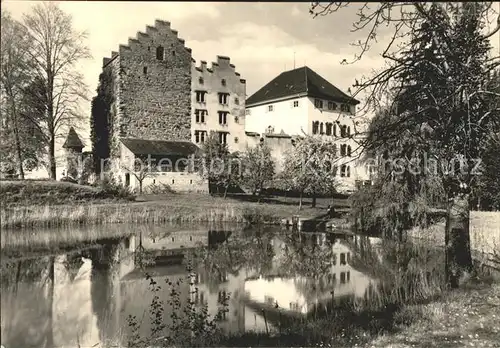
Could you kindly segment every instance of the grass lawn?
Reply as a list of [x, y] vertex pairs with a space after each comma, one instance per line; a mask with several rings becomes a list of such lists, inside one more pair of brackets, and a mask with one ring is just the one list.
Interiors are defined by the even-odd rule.
[[439, 300], [423, 305], [410, 305], [405, 308], [406, 315], [415, 318], [411, 324], [398, 333], [381, 336], [368, 343], [366, 347], [378, 348], [387, 347], [422, 347], [500, 347], [500, 284], [492, 284], [491, 286], [469, 287], [448, 293]]
[[131, 199], [121, 196], [117, 196], [115, 192], [103, 190], [102, 188], [57, 181], [47, 180], [0, 180], [0, 195], [2, 208], [18, 206], [51, 205], [70, 204], [78, 204], [90, 202], [113, 202], [128, 201]]

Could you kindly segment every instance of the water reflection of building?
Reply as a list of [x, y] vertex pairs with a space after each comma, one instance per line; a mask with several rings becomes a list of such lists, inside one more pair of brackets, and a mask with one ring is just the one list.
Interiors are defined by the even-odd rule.
[[2, 279], [1, 314], [2, 322], [1, 343], [7, 347], [60, 347], [95, 346], [104, 342], [107, 337], [102, 328], [107, 327], [108, 332], [117, 328], [114, 318], [115, 306], [120, 294], [117, 285], [121, 276], [125, 275], [133, 269], [129, 257], [133, 251], [134, 241], [126, 238], [121, 241], [110, 241], [104, 246], [105, 251], [101, 249], [89, 248], [58, 255], [13, 261], [14, 269], [14, 279]]
[[[307, 252], [314, 253], [297, 262], [311, 262], [314, 270], [308, 270], [309, 273], [298, 276], [294, 274], [283, 274], [284, 263], [290, 263], [293, 258], [297, 258], [301, 251], [292, 249], [294, 244], [283, 239], [288, 237], [276, 237], [271, 242], [276, 256], [273, 262], [273, 269], [271, 274], [263, 274], [245, 280], [245, 290], [249, 301], [264, 308], [276, 307], [286, 311], [305, 314], [321, 305], [343, 297], [363, 298], [374, 280], [353, 268], [351, 264], [352, 251], [346, 242], [341, 239], [336, 239], [326, 234], [307, 233], [298, 235], [297, 244], [299, 248], [308, 248]], [[321, 267], [321, 271], [314, 273], [315, 265], [310, 259], [318, 258], [318, 263]]]
[[[182, 252], [200, 245], [219, 246], [221, 253], [227, 245], [221, 244], [231, 234], [222, 230], [195, 230], [164, 233], [159, 229], [120, 240], [102, 241], [102, 245], [98, 248], [47, 258], [47, 264], [36, 260], [43, 269], [39, 279], [7, 288], [2, 282], [2, 343], [20, 347], [37, 346], [36, 342], [52, 340], [55, 346], [69, 347], [103, 345], [126, 345], [126, 337], [131, 333], [127, 321], [128, 315], [135, 315], [142, 323], [141, 334], [148, 336], [151, 328], [149, 310], [153, 294], [143, 271], [137, 269], [134, 252], [139, 248], [161, 255], [173, 250]], [[265, 324], [261, 309], [269, 310], [277, 301], [280, 309], [299, 314], [307, 312], [331, 299], [333, 289], [335, 298], [346, 296], [363, 296], [367, 284], [373, 284], [372, 280], [362, 275], [349, 264], [353, 256], [348, 244], [339, 239], [333, 239], [324, 234], [302, 234], [298, 240], [290, 240], [285, 236], [279, 236], [263, 244], [266, 248], [274, 248], [272, 270], [263, 272], [243, 269], [214, 273], [202, 268], [197, 269], [195, 280], [198, 292], [194, 293], [188, 281], [185, 266], [177, 262], [162, 263], [162, 257], [154, 266], [146, 268], [153, 280], [163, 288], [157, 295], [166, 303], [165, 324], [171, 324], [170, 294], [166, 282], [179, 283], [179, 297], [184, 304], [190, 298], [199, 305], [207, 304], [210, 315], [216, 314], [222, 298], [229, 295], [228, 310], [220, 327], [233, 333], [251, 330], [265, 331]], [[317, 269], [328, 269], [314, 277], [299, 274], [301, 270], [289, 269], [285, 275], [287, 247], [289, 256], [299, 264], [319, 261]], [[305, 248], [307, 254], [302, 258], [299, 248]], [[13, 325], [4, 322], [11, 317]], [[268, 316], [268, 327], [272, 327]], [[263, 260], [255, 260], [256, 265]]]

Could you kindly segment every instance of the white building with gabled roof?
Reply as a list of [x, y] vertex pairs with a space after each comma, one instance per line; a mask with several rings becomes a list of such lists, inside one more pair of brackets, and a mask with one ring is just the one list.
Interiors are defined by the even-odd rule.
[[340, 158], [338, 162], [337, 174], [341, 180], [341, 191], [353, 191], [357, 185], [369, 182], [368, 170], [365, 165], [358, 159], [361, 149], [355, 133], [357, 124], [355, 120], [356, 107], [360, 102], [342, 91], [329, 82], [309, 67], [306, 66], [283, 72], [261, 88], [246, 100], [245, 121], [245, 130], [247, 134], [260, 134], [262, 139], [269, 134], [286, 134], [291, 137], [308, 135], [329, 138], [337, 144], [337, 154]]

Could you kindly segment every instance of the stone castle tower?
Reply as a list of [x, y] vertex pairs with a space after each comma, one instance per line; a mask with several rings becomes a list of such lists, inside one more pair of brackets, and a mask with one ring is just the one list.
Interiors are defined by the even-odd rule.
[[138, 32], [136, 38], [129, 38], [128, 45], [120, 45], [118, 52], [112, 52], [111, 58], [103, 58], [103, 72], [107, 72], [112, 75], [114, 102], [111, 106], [109, 123], [111, 135], [114, 139], [121, 138], [136, 138], [152, 140], [191, 140], [191, 73], [192, 57], [191, 50], [185, 46], [184, 40], [178, 37], [178, 32], [170, 27], [170, 22], [159, 20], [155, 20], [155, 26], [146, 26], [146, 32]]
[[82, 156], [82, 151], [84, 147], [83, 143], [79, 137], [77, 133], [73, 127], [71, 127], [68, 133], [68, 135], [63, 145], [64, 150], [65, 148], [66, 162], [66, 176], [77, 179], [78, 175], [78, 163]]

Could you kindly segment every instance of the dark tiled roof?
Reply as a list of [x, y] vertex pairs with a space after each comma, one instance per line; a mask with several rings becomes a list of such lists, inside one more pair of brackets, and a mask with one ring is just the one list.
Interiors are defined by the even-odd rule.
[[80, 149], [84, 147], [84, 145], [73, 127], [71, 127], [69, 131], [68, 135], [64, 144], [63, 143], [63, 148], [80, 148]]
[[153, 140], [122, 138], [121, 141], [128, 149], [136, 155], [173, 155], [188, 156], [194, 153], [200, 149], [193, 143], [188, 141], [173, 141]]
[[322, 98], [328, 100], [332, 100], [354, 104], [359, 104], [359, 101], [346, 94], [308, 67], [303, 67], [288, 71], [282, 73], [252, 95], [246, 101], [246, 105], [262, 103], [274, 99], [290, 97], [299, 94], [303, 94], [312, 97]]

